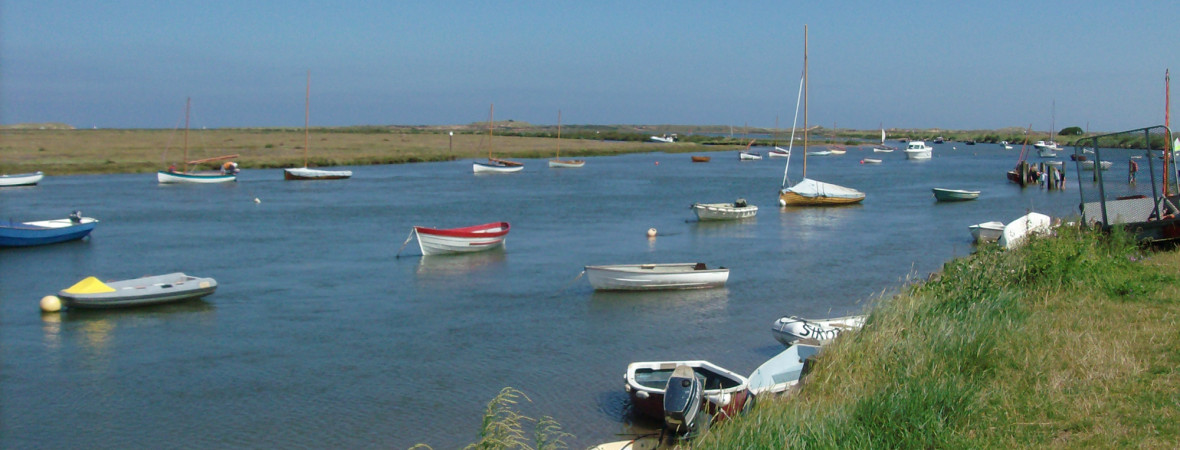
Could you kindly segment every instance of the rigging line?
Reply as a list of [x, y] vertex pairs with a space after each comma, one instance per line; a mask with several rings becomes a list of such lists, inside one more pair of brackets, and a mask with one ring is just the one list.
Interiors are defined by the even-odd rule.
[[793, 153], [793, 145], [795, 137], [795, 130], [797, 123], [799, 106], [802, 94], [803, 84], [803, 77], [801, 74], [794, 119], [792, 123], [792, 130], [790, 140], [788, 146], [788, 153], [786, 166], [784, 169], [784, 174], [782, 188], [786, 188], [788, 180], [787, 176], [791, 157]]

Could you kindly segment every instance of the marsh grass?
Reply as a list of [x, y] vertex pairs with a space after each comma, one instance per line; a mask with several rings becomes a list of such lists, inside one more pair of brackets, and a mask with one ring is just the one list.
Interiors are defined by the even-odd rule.
[[1117, 231], [1109, 235], [1075, 227], [1061, 227], [1053, 237], [1033, 239], [1014, 252], [987, 245], [972, 256], [952, 261], [927, 282], [914, 284], [898, 297], [876, 300], [863, 331], [843, 337], [826, 349], [803, 389], [785, 401], [760, 401], [752, 413], [715, 428], [695, 446], [702, 448], [875, 448], [1116, 447], [1128, 446], [1171, 448], [1180, 440], [1180, 334], [1176, 326], [1180, 311], [1180, 256], [1174, 252], [1146, 253], [1129, 236]]

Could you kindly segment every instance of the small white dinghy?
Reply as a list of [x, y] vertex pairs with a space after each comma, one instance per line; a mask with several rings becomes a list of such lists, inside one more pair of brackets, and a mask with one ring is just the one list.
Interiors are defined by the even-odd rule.
[[657, 290], [714, 288], [724, 286], [729, 276], [729, 269], [723, 267], [710, 270], [704, 263], [672, 263], [670, 264], [641, 264], [585, 266], [584, 270], [591, 285], [597, 290]]
[[974, 241], [978, 243], [988, 243], [998, 241], [1002, 234], [1005, 226], [1004, 222], [994, 221], [991, 221], [968, 226]]
[[803, 375], [804, 363], [808, 358], [819, 353], [821, 346], [801, 342], [784, 350], [761, 365], [748, 377], [750, 392], [756, 396], [766, 393], [782, 393], [798, 383]]
[[1011, 249], [1020, 246], [1026, 240], [1028, 236], [1035, 234], [1047, 233], [1050, 229], [1052, 219], [1047, 215], [1032, 212], [1006, 224], [999, 239], [999, 244], [1007, 249]]
[[867, 316], [859, 315], [825, 319], [805, 319], [794, 316], [782, 317], [774, 322], [771, 330], [776, 340], [786, 346], [790, 346], [803, 339], [813, 339], [822, 344], [829, 342], [839, 336], [842, 332], [862, 328]]
[[735, 220], [755, 217], [759, 208], [753, 205], [749, 205], [745, 199], [740, 198], [732, 203], [715, 203], [707, 204], [695, 203], [691, 206], [699, 221], [724, 220]]

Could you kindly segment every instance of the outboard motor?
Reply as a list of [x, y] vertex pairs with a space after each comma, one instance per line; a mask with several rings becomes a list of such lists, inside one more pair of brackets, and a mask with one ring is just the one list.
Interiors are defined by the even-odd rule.
[[739, 198], [734, 202], [735, 207], [745, 207], [748, 205], [747, 201], [743, 198]]
[[680, 365], [675, 368], [666, 384], [663, 404], [665, 424], [666, 428], [675, 433], [687, 433], [696, 429], [698, 424], [699, 415], [703, 414], [702, 407], [703, 401], [703, 382], [690, 366]]
[[74, 210], [76, 211], [71, 212], [68, 217], [71, 222], [77, 224], [81, 222], [82, 216], [80, 211], [78, 210]]

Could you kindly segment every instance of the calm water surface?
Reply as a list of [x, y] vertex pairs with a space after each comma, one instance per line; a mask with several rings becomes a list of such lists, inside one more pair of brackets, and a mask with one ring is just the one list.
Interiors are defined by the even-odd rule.
[[[816, 317], [860, 312], [868, 302], [973, 250], [966, 226], [990, 220], [1011, 221], [1030, 209], [1054, 215], [1072, 215], [1078, 204], [1076, 180], [1062, 193], [1009, 185], [1004, 176], [1019, 154], [993, 145], [937, 144], [933, 161], [905, 161], [902, 151], [886, 154], [851, 149], [847, 155], [809, 158], [809, 177], [860, 189], [869, 196], [862, 205], [836, 208], [778, 208], [784, 159], [738, 162], [737, 152], [715, 152], [711, 163], [692, 164], [688, 154], [651, 153], [589, 159], [584, 169], [548, 170], [543, 160], [528, 160], [522, 174], [474, 176], [470, 161], [352, 168], [352, 180], [287, 183], [279, 170], [246, 170], [235, 185], [160, 186], [152, 174], [48, 177], [38, 187], [0, 190], [0, 217], [27, 220], [63, 217], [74, 208], [102, 221], [89, 240], [36, 248], [0, 250], [0, 447], [263, 446], [407, 448], [417, 443], [453, 449], [474, 441], [485, 404], [507, 385], [530, 397], [518, 410], [531, 417], [552, 416], [571, 434], [571, 447], [581, 448], [655, 425], [628, 415], [622, 376], [629, 361], [705, 359], [745, 374], [781, 349], [768, 331], [772, 321], [785, 314]], [[134, 310], [40, 314], [37, 301], [89, 275], [118, 280], [173, 271], [215, 277], [219, 291], [201, 301]], [[713, 290], [657, 293], [595, 293], [579, 274], [585, 264], [699, 262], [732, 268], [728, 287]], [[512, 223], [506, 251], [463, 256], [422, 257], [413, 242], [394, 258], [413, 225], [454, 227], [496, 221]], [[688, 206], [694, 202], [727, 202], [740, 197], [761, 208], [756, 219], [735, 223], [697, 223]], [[979, 201], [952, 204], [934, 203], [931, 187], [983, 190]], [[857, 164], [864, 156], [885, 159], [882, 165]], [[790, 169], [796, 181], [803, 166], [797, 158]], [[655, 240], [644, 235], [651, 226], [660, 230]]]

